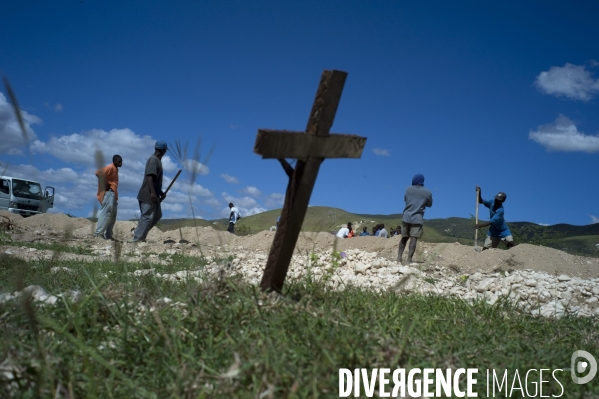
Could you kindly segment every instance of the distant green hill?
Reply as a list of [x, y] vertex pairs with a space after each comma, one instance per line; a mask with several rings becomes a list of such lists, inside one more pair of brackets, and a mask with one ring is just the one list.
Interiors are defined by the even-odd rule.
[[209, 226], [215, 228], [215, 229], [226, 230], [227, 225], [225, 220], [218, 220], [210, 221], [202, 219], [163, 219], [159, 222], [158, 226], [162, 231], [166, 231], [175, 230], [181, 227], [191, 227], [195, 226], [202, 227]]
[[[517, 243], [527, 243], [547, 246], [565, 251], [569, 253], [590, 256], [599, 256], [599, 249], [594, 245], [599, 243], [599, 224], [580, 226], [561, 224], [550, 226], [543, 226], [528, 222], [514, 222], [508, 224]], [[302, 231], [316, 231], [335, 232], [348, 222], [352, 222], [357, 232], [361, 231], [363, 226], [367, 226], [370, 233], [375, 224], [383, 223], [388, 231], [401, 224], [402, 214], [381, 215], [355, 214], [336, 208], [316, 206], [309, 207], [302, 227]], [[444, 219], [426, 219], [423, 240], [430, 242], [459, 242], [466, 245], [474, 245], [474, 219], [452, 217]], [[275, 225], [282, 209], [277, 209], [246, 217], [241, 218], [236, 227], [236, 234], [251, 234], [268, 229]], [[171, 230], [187, 226], [210, 226], [217, 229], [226, 230], [228, 223], [226, 219], [208, 221], [201, 219], [194, 220], [184, 219], [161, 220], [161, 230]], [[480, 229], [479, 234], [479, 245], [483, 244], [487, 229]]]

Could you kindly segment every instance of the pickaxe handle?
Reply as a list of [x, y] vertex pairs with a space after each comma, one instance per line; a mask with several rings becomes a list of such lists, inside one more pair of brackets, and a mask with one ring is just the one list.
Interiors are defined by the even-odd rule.
[[180, 174], [181, 174], [182, 170], [179, 170], [169, 185], [164, 193], [166, 195], [174, 183], [177, 179]]
[[[476, 200], [475, 223], [478, 224], [478, 220], [479, 202], [479, 196], [480, 191], [478, 190], [476, 190]], [[475, 246], [477, 246], [477, 243], [478, 229], [475, 229]]]

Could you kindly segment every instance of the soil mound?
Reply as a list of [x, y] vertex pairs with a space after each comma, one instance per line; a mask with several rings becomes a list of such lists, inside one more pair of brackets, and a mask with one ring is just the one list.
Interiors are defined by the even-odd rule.
[[45, 213], [31, 216], [26, 218], [22, 218], [18, 223], [18, 226], [25, 230], [42, 230], [71, 231], [71, 232], [82, 227], [89, 226], [92, 222], [83, 218], [76, 218], [70, 217], [64, 214], [51, 214]]
[[[431, 266], [445, 266], [459, 273], [525, 270], [542, 271], [552, 275], [566, 274], [587, 279], [599, 277], [599, 258], [594, 258], [571, 255], [562, 251], [542, 246], [523, 244], [518, 245], [509, 250], [494, 249], [476, 253], [473, 247], [452, 243], [433, 243], [419, 242], [414, 259], [417, 267], [423, 270]], [[186, 242], [197, 244], [201, 247], [207, 246], [215, 255], [232, 254], [239, 252], [267, 252], [271, 246], [275, 231], [264, 231], [248, 236], [238, 236], [207, 226], [205, 227], [190, 227], [163, 232], [156, 228], [152, 229], [148, 235], [147, 242], [155, 249], [169, 249], [173, 243]], [[359, 250], [374, 253], [389, 260], [396, 260], [400, 237], [393, 237], [386, 239], [375, 237], [356, 237], [348, 239], [337, 239], [335, 235], [324, 232], [302, 232], [299, 237], [295, 253], [306, 254], [310, 252], [334, 250], [339, 251]], [[0, 215], [7, 215], [25, 234], [18, 238], [25, 241], [42, 239], [47, 231], [58, 233], [70, 231], [77, 245], [81, 245], [81, 241], [92, 236], [96, 225], [86, 219], [69, 217], [61, 214], [41, 214], [26, 218], [0, 210]], [[132, 239], [132, 230], [137, 226], [137, 222], [125, 221], [117, 221], [114, 235], [116, 239], [125, 243]]]
[[18, 214], [12, 213], [6, 210], [0, 210], [0, 216], [4, 216], [8, 218], [11, 222], [11, 223], [16, 225], [21, 222], [23, 218], [22, 216]]

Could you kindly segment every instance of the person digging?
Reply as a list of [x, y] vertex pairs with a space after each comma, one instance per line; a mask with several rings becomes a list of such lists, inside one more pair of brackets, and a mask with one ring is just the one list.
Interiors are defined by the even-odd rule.
[[483, 200], [480, 187], [476, 186], [476, 190], [478, 191], [478, 202], [488, 208], [490, 212], [490, 218], [489, 222], [486, 222], [475, 224], [475, 228], [478, 229], [490, 226], [484, 243], [483, 250], [491, 248], [497, 248], [500, 241], [504, 241], [506, 244], [508, 249], [515, 245], [512, 235], [504, 219], [504, 209], [503, 204], [507, 197], [505, 193], [500, 192], [491, 200]]

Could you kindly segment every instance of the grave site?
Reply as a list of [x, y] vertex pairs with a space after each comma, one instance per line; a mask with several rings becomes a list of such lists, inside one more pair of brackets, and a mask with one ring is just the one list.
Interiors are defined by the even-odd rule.
[[[510, 370], [510, 391], [503, 396], [516, 398], [540, 380], [512, 378], [513, 370], [556, 369], [556, 378], [544, 383], [544, 394], [567, 397], [599, 397], [598, 384], [579, 385], [571, 381], [569, 365], [562, 363], [578, 344], [599, 354], [599, 258], [572, 255], [552, 248], [526, 244], [478, 252], [470, 245], [419, 241], [413, 264], [399, 264], [396, 256], [400, 238], [357, 237], [339, 240], [334, 234], [301, 230], [321, 163], [328, 158], [360, 158], [366, 139], [361, 136], [329, 134], [347, 74], [341, 71], [323, 71], [305, 133], [259, 129], [254, 152], [264, 158], [277, 158], [289, 180], [278, 229], [240, 236], [205, 225], [169, 230], [153, 227], [145, 242], [129, 243], [136, 221], [116, 221], [113, 241], [93, 237], [94, 222], [62, 214], [43, 214], [26, 217], [0, 211], [0, 328], [1, 334], [0, 397], [278, 398], [287, 397], [339, 397], [339, 368], [459, 368]], [[486, 387], [483, 383], [475, 389], [482, 395]], [[297, 159], [293, 168], [285, 159]]]

